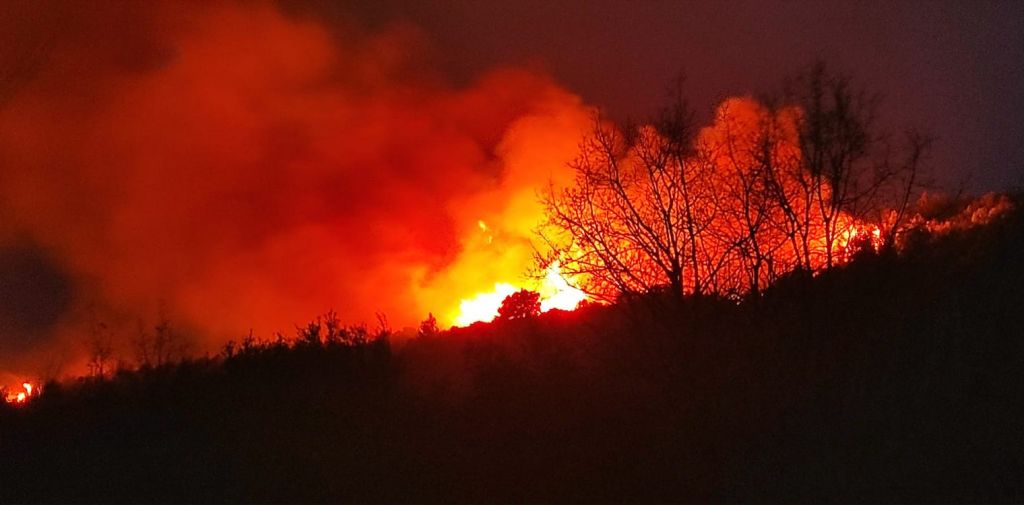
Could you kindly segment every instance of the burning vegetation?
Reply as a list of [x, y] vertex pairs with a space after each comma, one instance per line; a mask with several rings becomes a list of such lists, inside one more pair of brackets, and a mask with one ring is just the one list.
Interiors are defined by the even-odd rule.
[[[656, 292], [721, 296], [734, 300], [759, 293], [793, 272], [816, 272], [848, 262], [859, 251], [902, 247], [908, 230], [960, 229], [999, 212], [1010, 203], [980, 201], [964, 215], [921, 211], [934, 201], [919, 198], [928, 142], [918, 134], [897, 143], [876, 128], [877, 102], [846, 77], [814, 66], [770, 99], [728, 98], [703, 125], [679, 93], [662, 113], [639, 125], [615, 124], [545, 75], [531, 70], [502, 67], [455, 86], [421, 63], [419, 34], [405, 26], [370, 32], [354, 25], [330, 30], [305, 16], [260, 3], [90, 9], [29, 2], [11, 12], [29, 28], [5, 80], [0, 111], [0, 247], [25, 243], [45, 259], [38, 268], [58, 280], [42, 298], [63, 302], [28, 329], [15, 328], [0, 336], [9, 382], [30, 372], [47, 377], [87, 373], [104, 378], [123, 366], [158, 366], [191, 353], [212, 352], [249, 331], [271, 336], [333, 306], [344, 320], [360, 321], [382, 312], [399, 328], [410, 328], [429, 313], [440, 329], [496, 319], [506, 298], [524, 290], [537, 293], [540, 312], [573, 310], [585, 301], [604, 303]], [[147, 324], [145, 315], [174, 313], [178, 338], [188, 334], [189, 346], [165, 343], [167, 320]]]
[[665, 109], [637, 125], [613, 120], [536, 69], [500, 68], [455, 85], [423, 63], [422, 35], [404, 25], [371, 32], [350, 24], [332, 28], [269, 2], [66, 6], [19, 4], [28, 44], [0, 85], [0, 253], [15, 249], [27, 284], [0, 285], [0, 296], [45, 284], [38, 298], [61, 302], [21, 327], [0, 307], [0, 367], [13, 370], [0, 379], [0, 501], [334, 502], [343, 501], [868, 501], [1021, 501], [1021, 458], [1004, 450], [1019, 437], [1022, 355], [1019, 339], [1024, 228], [1019, 194], [947, 197], [926, 188], [930, 139], [923, 134], [889, 135], [878, 124], [879, 101], [849, 78], [818, 64], [795, 76], [774, 95], [727, 97], [705, 119], [686, 102], [681, 81]]
[[35, 387], [31, 382], [26, 381], [21, 384], [20, 388], [0, 387], [0, 397], [9, 404], [13, 404], [17, 405], [24, 404], [31, 400], [35, 396], [40, 394], [40, 390]]
[[[848, 78], [830, 73], [820, 64], [800, 77], [775, 108], [749, 98], [732, 98], [719, 105], [712, 125], [699, 129], [682, 95], [648, 125], [621, 128], [598, 116], [570, 166], [575, 180], [557, 186], [552, 182], [542, 196], [543, 214], [537, 218], [541, 245], [536, 258], [544, 274], [539, 281], [545, 301], [553, 283], [562, 283], [567, 303], [547, 305], [570, 309], [586, 298], [602, 302], [663, 290], [676, 296], [710, 294], [738, 299], [750, 293], [756, 294], [795, 270], [814, 272], [847, 262], [859, 249], [880, 250], [886, 242], [894, 243], [909, 227], [910, 197], [916, 193], [928, 139], [910, 134], [904, 147], [887, 144], [872, 123], [875, 104], [854, 88]], [[491, 291], [463, 301], [455, 324], [495, 318], [500, 300], [518, 290], [510, 283], [500, 283]], [[884, 223], [871, 216], [887, 216]]]

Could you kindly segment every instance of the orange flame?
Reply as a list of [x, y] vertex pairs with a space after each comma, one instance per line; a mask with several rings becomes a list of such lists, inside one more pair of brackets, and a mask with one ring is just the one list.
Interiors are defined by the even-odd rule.
[[27, 403], [29, 399], [38, 394], [37, 390], [32, 383], [26, 381], [22, 383], [21, 388], [22, 386], [23, 391], [9, 392], [3, 400], [8, 403], [15, 404], [23, 404]]
[[506, 283], [499, 283], [494, 285], [494, 291], [479, 293], [468, 299], [464, 299], [460, 302], [458, 315], [455, 319], [455, 326], [467, 326], [475, 322], [488, 322], [497, 317], [502, 301], [508, 296], [517, 291], [516, 287]]
[[541, 296], [541, 311], [546, 312], [553, 309], [568, 310], [575, 310], [588, 296], [580, 289], [570, 284], [568, 280], [561, 274], [559, 262], [555, 261], [547, 269], [543, 280], [538, 290]]
[[542, 279], [526, 283], [522, 286], [518, 287], [508, 283], [497, 283], [492, 291], [479, 293], [460, 302], [459, 312], [454, 321], [455, 326], [467, 326], [475, 322], [490, 322], [498, 316], [498, 311], [505, 298], [521, 289], [528, 289], [540, 293], [541, 311], [546, 312], [553, 309], [568, 310], [575, 310], [579, 304], [588, 298], [583, 291], [571, 285], [569, 281], [561, 274], [559, 262], [555, 261], [548, 266]]
[[[446, 277], [432, 279], [437, 289], [423, 298], [427, 303], [459, 308], [443, 313], [442, 320], [458, 326], [495, 319], [503, 299], [521, 288], [539, 292], [542, 312], [554, 309], [572, 310], [589, 297], [576, 286], [584, 286], [599, 299], [614, 299], [614, 293], [605, 293], [585, 275], [566, 279], [558, 262], [550, 263], [540, 279], [517, 282], [513, 280], [527, 270], [532, 262], [531, 236], [543, 221], [545, 208], [537, 204], [536, 192], [546, 182], [524, 167], [556, 166], [555, 160], [571, 159], [578, 154], [579, 145], [573, 144], [555, 152], [529, 159], [529, 163], [511, 163], [514, 183], [468, 206], [478, 212], [465, 217], [463, 250]], [[758, 205], [764, 202], [744, 201], [732, 186], [736, 174], [755, 166], [760, 128], [772, 112], [751, 98], [733, 98], [722, 104], [715, 122], [701, 131], [698, 142], [700, 148], [720, 170], [706, 179], [704, 184], [715, 185], [697, 191], [718, 191], [727, 197], [715, 203], [731, 207], [720, 218], [723, 229], [743, 229], [743, 214], [735, 212], [744, 205]], [[827, 231], [821, 220], [808, 220], [806, 251], [791, 250], [784, 232], [763, 226], [758, 237], [762, 249], [772, 251], [778, 265], [806, 262], [814, 269], [825, 267], [827, 251], [833, 264], [841, 264], [852, 258], [857, 248], [868, 245], [876, 250], [881, 248], [882, 233], [878, 228], [839, 211]], [[790, 172], [800, 166], [796, 122], [798, 110], [788, 109], [778, 113], [779, 141], [773, 154], [775, 166], [787, 168], [779, 173], [789, 200], [810, 206], [812, 195], [800, 193], [798, 182]], [[751, 282], [737, 266], [744, 260], [735, 252], [730, 252], [732, 241], [702, 240], [697, 247], [705, 254], [714, 255], [719, 248], [734, 256], [729, 263], [737, 268], [723, 268], [715, 274], [716, 290], [740, 292]], [[545, 139], [554, 137], [557, 130], [549, 126], [540, 131], [521, 147], [521, 152], [544, 152]], [[561, 168], [550, 168], [549, 173], [561, 177], [556, 186], [571, 185], [564, 163]], [[785, 220], [780, 209], [766, 210], [766, 221], [779, 222]], [[758, 275], [758, 282], [770, 282], [774, 273], [765, 268]], [[574, 267], [567, 262], [564, 267], [571, 272]], [[561, 259], [571, 262], [571, 255]]]

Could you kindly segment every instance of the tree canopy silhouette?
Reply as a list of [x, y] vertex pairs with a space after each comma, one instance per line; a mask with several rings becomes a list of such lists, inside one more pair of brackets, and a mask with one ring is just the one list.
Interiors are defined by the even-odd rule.
[[522, 319], [536, 316], [541, 313], [540, 293], [530, 290], [522, 289], [511, 294], [504, 299], [501, 304], [498, 311], [498, 318], [505, 320]]

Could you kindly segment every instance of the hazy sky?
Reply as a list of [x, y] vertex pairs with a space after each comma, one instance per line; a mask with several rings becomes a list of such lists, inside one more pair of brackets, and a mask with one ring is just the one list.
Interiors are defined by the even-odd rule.
[[382, 0], [344, 5], [334, 2], [289, 6], [313, 10], [326, 19], [337, 19], [348, 13], [373, 26], [405, 21], [421, 28], [436, 47], [437, 62], [456, 77], [466, 77], [499, 63], [532, 64], [544, 69], [589, 102], [618, 115], [641, 116], [655, 109], [663, 98], [666, 84], [682, 70], [688, 75], [691, 101], [707, 110], [720, 98], [733, 94], [762, 93], [777, 89], [783, 77], [820, 58], [884, 97], [884, 116], [893, 131], [913, 125], [937, 137], [933, 159], [939, 181], [949, 186], [967, 177], [972, 191], [994, 190], [1024, 182], [1024, 141], [1024, 2], [923, 1], [919, 2], [822, 1], [750, 2], [616, 1], [518, 1], [410, 2]]

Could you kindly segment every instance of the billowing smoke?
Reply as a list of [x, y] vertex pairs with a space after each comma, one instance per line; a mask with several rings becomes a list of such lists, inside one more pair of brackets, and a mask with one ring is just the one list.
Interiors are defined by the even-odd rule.
[[589, 112], [578, 99], [538, 72], [498, 68], [463, 87], [453, 87], [425, 61], [429, 44], [414, 28], [402, 25], [371, 33], [356, 26], [332, 26], [261, 3], [51, 3], [30, 1], [5, 7], [0, 48], [0, 236], [0, 298], [0, 370], [39, 373], [49, 360], [63, 360], [78, 373], [89, 329], [100, 319], [126, 343], [141, 319], [146, 327], [163, 310], [179, 328], [199, 336], [199, 350], [209, 350], [252, 329], [261, 334], [284, 331], [332, 307], [348, 321], [372, 321], [375, 313], [385, 313], [394, 327], [415, 323], [431, 311], [448, 320], [460, 299], [521, 274], [530, 261], [529, 231], [541, 217], [534, 191], [562, 173], [588, 123]]

